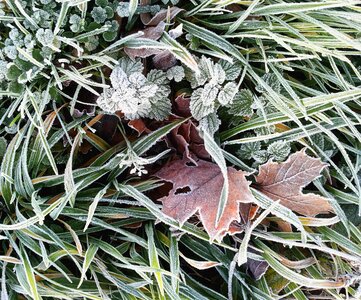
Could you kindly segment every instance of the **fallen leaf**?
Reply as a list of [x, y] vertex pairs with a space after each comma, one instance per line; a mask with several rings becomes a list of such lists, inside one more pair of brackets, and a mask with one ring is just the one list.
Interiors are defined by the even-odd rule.
[[220, 169], [216, 164], [202, 160], [197, 160], [197, 166], [190, 166], [185, 159], [173, 161], [154, 175], [159, 178], [172, 183], [173, 187], [168, 196], [159, 199], [163, 204], [162, 211], [167, 215], [177, 220], [182, 224], [198, 211], [201, 222], [212, 240], [216, 239], [219, 241], [228, 233], [230, 225], [234, 221], [241, 222], [240, 211], [240, 203], [250, 203], [255, 201], [250, 191], [248, 182], [245, 177], [246, 173], [235, 169], [231, 167], [228, 168], [229, 188], [228, 200], [226, 206], [217, 226], [216, 221], [217, 210], [224, 179]]
[[196, 165], [196, 158], [206, 159], [211, 158], [209, 154], [206, 150], [204, 146], [204, 141], [200, 136], [193, 121], [189, 120], [172, 130], [165, 140], [168, 146], [169, 147], [176, 150], [179, 154], [183, 155], [183, 158], [191, 161]]
[[[247, 272], [253, 279], [258, 280], [263, 277], [264, 273], [265, 274], [269, 267], [269, 264], [264, 260], [257, 260], [249, 258], [247, 261], [246, 266]], [[249, 248], [248, 251], [256, 254], [260, 254], [260, 252], [255, 250], [251, 248]]]
[[182, 258], [190, 265], [195, 268], [199, 270], [204, 270], [212, 268], [218, 266], [222, 265], [223, 264], [219, 262], [209, 261], [198, 261], [185, 257], [187, 256], [181, 255]]
[[321, 196], [311, 193], [303, 194], [302, 189], [316, 178], [320, 176], [320, 173], [327, 165], [317, 158], [313, 158], [307, 155], [304, 149], [291, 155], [286, 162], [277, 163], [270, 160], [265, 164], [261, 165], [259, 169], [259, 173], [256, 177], [256, 188], [264, 194], [275, 201], [280, 200], [281, 204], [296, 212], [306, 216], [314, 216], [321, 213], [333, 212], [333, 210], [327, 199]]
[[[127, 55], [133, 59], [137, 58], [138, 57], [145, 58], [150, 56], [156, 54], [162, 53], [164, 50], [157, 49], [153, 48], [131, 48], [125, 47], [124, 50]], [[143, 30], [140, 30], [145, 34], [140, 37], [153, 40], [157, 40], [161, 37], [163, 33], [165, 28], [165, 22], [161, 22], [155, 26], [149, 27]]]
[[136, 120], [131, 120], [128, 122], [128, 126], [136, 131], [137, 131], [139, 137], [143, 132], [150, 133], [151, 131], [151, 130], [147, 128], [147, 127], [143, 120], [141, 119], [134, 119]]
[[170, 51], [166, 50], [155, 55], [152, 60], [153, 62], [154, 67], [157, 69], [163, 70], [167, 70], [177, 64], [177, 60], [173, 54]]
[[145, 21], [144, 25], [151, 26], [155, 26], [159, 24], [160, 22], [168, 20], [170, 21], [177, 16], [180, 12], [184, 11], [185, 10], [174, 6], [167, 9], [163, 9], [161, 10], [153, 17], [148, 21]]

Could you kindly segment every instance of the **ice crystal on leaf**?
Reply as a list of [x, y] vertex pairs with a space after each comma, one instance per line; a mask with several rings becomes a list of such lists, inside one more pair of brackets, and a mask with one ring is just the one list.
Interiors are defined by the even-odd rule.
[[117, 111], [121, 111], [127, 119], [135, 119], [145, 117], [159, 120], [163, 120], [169, 116], [171, 109], [171, 104], [168, 96], [170, 93], [169, 82], [164, 72], [159, 70], [151, 70], [147, 76], [143, 75], [143, 66], [139, 60], [133, 61], [128, 58], [122, 58], [118, 66], [111, 72], [110, 79], [112, 88], [105, 90], [103, 94], [98, 98], [97, 103], [102, 110], [108, 113], [114, 113]]

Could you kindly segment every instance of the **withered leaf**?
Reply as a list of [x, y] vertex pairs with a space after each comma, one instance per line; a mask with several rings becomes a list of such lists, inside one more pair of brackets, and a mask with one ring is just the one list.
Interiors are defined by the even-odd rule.
[[246, 173], [242, 172], [230, 167], [228, 168], [229, 186], [228, 200], [226, 206], [217, 226], [216, 225], [216, 215], [224, 179], [220, 170], [216, 164], [202, 160], [197, 160], [197, 166], [190, 166], [187, 160], [178, 160], [172, 162], [154, 175], [173, 184], [173, 187], [168, 196], [158, 199], [163, 202], [163, 207], [162, 211], [169, 216], [177, 220], [182, 224], [195, 213], [199, 212], [200, 219], [211, 240], [215, 239], [219, 241], [227, 234], [232, 221], [241, 221], [240, 214], [240, 203], [250, 203], [255, 201], [250, 191], [248, 182], [245, 177]]
[[[152, 48], [131, 48], [125, 47], [124, 50], [127, 55], [133, 59], [137, 58], [138, 57], [145, 58], [150, 56], [156, 54], [163, 52], [163, 50]], [[141, 31], [145, 34], [141, 36], [141, 38], [145, 38], [153, 40], [157, 40], [161, 37], [163, 33], [165, 28], [165, 23], [161, 22], [155, 26], [147, 27], [146, 29], [142, 30]]]
[[257, 184], [256, 188], [264, 194], [275, 201], [280, 200], [281, 204], [296, 212], [306, 216], [314, 216], [321, 213], [333, 212], [333, 210], [327, 199], [321, 196], [311, 193], [303, 194], [302, 189], [316, 178], [320, 176], [320, 172], [327, 166], [320, 159], [311, 157], [306, 154], [304, 149], [291, 155], [286, 162], [278, 163], [269, 160], [266, 164], [260, 166], [258, 175], [256, 179]]

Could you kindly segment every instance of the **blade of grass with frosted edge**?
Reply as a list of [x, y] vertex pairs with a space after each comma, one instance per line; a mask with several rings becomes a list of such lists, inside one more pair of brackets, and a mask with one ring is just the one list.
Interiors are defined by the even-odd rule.
[[69, 203], [73, 208], [74, 204], [76, 196], [76, 187], [73, 176], [73, 170], [72, 166], [74, 158], [74, 154], [75, 154], [82, 141], [83, 136], [83, 132], [78, 132], [78, 133], [74, 139], [74, 140], [70, 153], [66, 166], [64, 173], [64, 186], [66, 194], [67, 195], [71, 195], [69, 198]]
[[[158, 257], [157, 249], [155, 245], [153, 228], [153, 224], [151, 223], [147, 223], [145, 227], [145, 229], [148, 239], [148, 257], [150, 265], [150, 267], [158, 269], [161, 269]], [[161, 296], [161, 299], [164, 299], [165, 294], [164, 293], [164, 285], [163, 280], [162, 273], [159, 272], [155, 272], [156, 281], [157, 281]]]
[[30, 263], [29, 257], [28, 256], [25, 250], [21, 245], [20, 247], [20, 254], [22, 263], [21, 267], [23, 267], [26, 276], [27, 282], [30, 288], [31, 294], [32, 299], [36, 300], [40, 300], [43, 298], [39, 295], [36, 280], [34, 275], [34, 271]]
[[266, 16], [276, 14], [290, 14], [309, 11], [319, 10], [333, 8], [349, 6], [355, 5], [359, 2], [355, 0], [353, 1], [346, 1], [342, 0], [340, 1], [318, 2], [292, 3], [283, 3], [269, 4], [258, 8], [253, 11], [253, 14], [261, 16]]
[[253, 221], [252, 225], [246, 228], [245, 232], [241, 245], [240, 244], [237, 260], [238, 267], [245, 263], [247, 262], [248, 245], [251, 238], [252, 232], [268, 215], [270, 213], [279, 205], [279, 201], [275, 201], [266, 209], [259, 215], [255, 221]]
[[261, 1], [262, 0], [254, 0], [244, 13], [237, 19], [237, 21], [232, 24], [229, 28], [226, 34], [230, 34], [237, 30], [243, 22], [244, 21], [246, 20], [255, 8]]
[[309, 278], [297, 273], [286, 267], [275, 258], [269, 254], [268, 247], [261, 242], [257, 240], [254, 242], [263, 250], [262, 254], [263, 257], [275, 271], [283, 277], [290, 281], [309, 288], [324, 289], [332, 289], [345, 287], [347, 283], [344, 281], [337, 281], [321, 280]]
[[[301, 232], [303, 240], [307, 240], [307, 237], [312, 238], [305, 230], [302, 224], [296, 215], [289, 209], [279, 204], [279, 205], [272, 209], [272, 214], [273, 214], [279, 217], [283, 220], [293, 225]], [[255, 203], [264, 209], [268, 209], [268, 208], [273, 206], [274, 201], [264, 195], [260, 192], [253, 188], [251, 188], [251, 191], [255, 198]]]
[[128, 23], [130, 23], [137, 9], [138, 5], [138, 0], [130, 0], [129, 3], [129, 12]]
[[217, 209], [216, 222], [215, 226], [217, 227], [220, 219], [221, 218], [227, 204], [229, 189], [228, 173], [226, 163], [222, 150], [217, 144], [207, 131], [203, 131], [202, 133], [204, 141], [204, 145], [207, 152], [209, 153], [220, 169], [224, 180], [218, 206]]
[[80, 281], [77, 287], [78, 288], [82, 285], [84, 278], [85, 280], [86, 274], [86, 273], [96, 254], [98, 250], [98, 248], [96, 245], [92, 244], [91, 244], [85, 253], [84, 258], [81, 277], [80, 280]]
[[169, 36], [166, 32], [164, 32], [161, 39], [162, 42], [170, 46], [169, 51], [189, 68], [195, 72], [199, 72], [198, 65], [191, 53], [184, 47], [174, 39]]
[[178, 278], [180, 274], [180, 266], [179, 255], [180, 253], [178, 247], [178, 243], [176, 238], [170, 234], [169, 239], [170, 243], [169, 247], [170, 267], [170, 272], [176, 276], [171, 278], [171, 282], [172, 288], [175, 293], [179, 294], [179, 280]]
[[89, 207], [87, 219], [83, 230], [85, 232], [90, 224], [93, 217], [98, 204], [100, 199], [103, 198], [103, 197], [107, 191], [110, 185], [109, 184], [106, 186], [98, 192], [93, 201]]

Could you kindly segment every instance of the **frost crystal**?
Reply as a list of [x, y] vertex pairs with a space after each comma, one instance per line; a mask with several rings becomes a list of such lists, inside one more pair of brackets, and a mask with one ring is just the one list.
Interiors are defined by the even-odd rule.
[[151, 70], [146, 77], [142, 73], [143, 67], [139, 60], [134, 62], [127, 58], [123, 58], [120, 63], [112, 72], [110, 77], [112, 88], [104, 91], [97, 101], [98, 106], [107, 113], [114, 113], [117, 111], [122, 111], [126, 119], [136, 119], [142, 117], [146, 117], [161, 120], [169, 116], [171, 109], [171, 104], [168, 98], [170, 91], [168, 84], [168, 80], [165, 73], [159, 70]]

